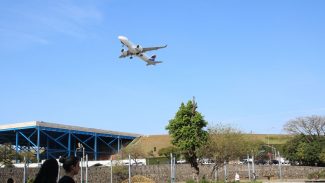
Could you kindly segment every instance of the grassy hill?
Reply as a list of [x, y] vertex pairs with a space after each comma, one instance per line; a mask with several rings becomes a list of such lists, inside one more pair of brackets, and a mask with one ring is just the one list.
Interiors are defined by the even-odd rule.
[[[158, 156], [158, 152], [161, 148], [165, 148], [166, 147], [171, 146], [171, 139], [169, 135], [152, 135], [148, 136], [143, 136], [138, 138], [134, 140], [131, 144], [142, 147], [140, 148], [146, 153], [153, 151], [154, 156]], [[245, 134], [245, 137], [255, 140], [259, 140], [266, 144], [273, 144], [271, 145], [283, 144], [287, 142], [291, 137], [290, 135], [272, 134]]]

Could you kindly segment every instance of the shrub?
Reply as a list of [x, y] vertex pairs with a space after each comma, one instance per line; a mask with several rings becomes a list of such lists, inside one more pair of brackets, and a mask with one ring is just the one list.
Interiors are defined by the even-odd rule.
[[320, 170], [322, 171], [315, 172], [308, 174], [307, 178], [310, 179], [316, 179], [325, 178], [325, 170]]

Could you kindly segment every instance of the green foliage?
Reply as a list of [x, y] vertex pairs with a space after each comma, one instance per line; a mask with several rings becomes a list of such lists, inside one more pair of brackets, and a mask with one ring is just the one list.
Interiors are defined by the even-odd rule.
[[6, 166], [6, 167], [10, 167], [12, 164], [12, 160], [14, 160], [16, 156], [16, 153], [14, 149], [13, 151], [11, 144], [3, 144], [5, 145], [0, 145], [0, 164], [2, 164]]
[[324, 179], [325, 177], [325, 170], [321, 170], [321, 171], [311, 173], [306, 177], [309, 179]]
[[[226, 183], [223, 181], [210, 181], [203, 179], [204, 180], [200, 180], [199, 183]], [[240, 181], [243, 183], [262, 183], [262, 181]], [[194, 180], [187, 180], [186, 183], [198, 183]], [[233, 181], [228, 181], [228, 183], [237, 183], [239, 182]]]
[[319, 159], [321, 162], [325, 162], [325, 147], [323, 147], [322, 150], [319, 155]]
[[[205, 179], [201, 180], [200, 179], [199, 183], [213, 183], [213, 182], [205, 180]], [[187, 180], [186, 183], [198, 183], [194, 180]], [[224, 183], [223, 181], [222, 183]]]
[[[305, 135], [296, 135], [292, 140], [288, 141], [284, 148], [283, 147], [285, 157], [291, 161], [298, 162], [302, 165], [312, 166], [317, 165], [324, 165], [325, 163], [324, 159], [325, 155], [325, 149], [324, 151], [325, 143], [325, 137], [318, 137], [308, 138], [307, 139]], [[310, 139], [314, 139], [311, 142]]]
[[182, 103], [174, 118], [170, 120], [166, 128], [169, 132], [172, 139], [172, 144], [180, 149], [185, 158], [191, 165], [196, 171], [196, 175], [200, 174], [197, 161], [197, 152], [200, 147], [205, 144], [207, 140], [208, 134], [204, 129], [207, 125], [207, 123], [204, 119], [202, 115], [198, 112], [196, 110], [197, 107], [195, 101], [189, 101], [186, 105]]
[[245, 138], [243, 134], [238, 130], [227, 125], [220, 124], [209, 128], [209, 137], [208, 141], [205, 146], [202, 147], [200, 153], [202, 157], [212, 159], [215, 164], [216, 168], [223, 166], [224, 162], [228, 162], [233, 160], [237, 160], [242, 157], [248, 154], [246, 153], [257, 152], [259, 145], [259, 141], [255, 141], [251, 139]]
[[5, 144], [1, 145], [0, 146], [0, 165], [5, 165], [5, 167], [13, 167], [12, 162], [13, 161], [17, 159], [18, 161], [23, 162], [25, 156], [29, 162], [34, 163], [37, 161], [35, 156], [33, 152], [21, 151], [23, 152], [16, 153], [15, 148], [14, 150], [12, 144], [8, 143]]
[[152, 165], [166, 164], [170, 164], [170, 159], [166, 157], [155, 157], [151, 158], [147, 158], [147, 164]]
[[180, 150], [176, 147], [172, 146], [168, 146], [170, 147], [162, 148], [158, 151], [159, 156], [168, 157], [170, 157], [171, 152], [173, 155], [176, 155], [176, 158], [179, 158], [180, 154]]
[[121, 182], [127, 178], [128, 176], [128, 166], [118, 165], [115, 166], [114, 165], [112, 170], [113, 174], [113, 178], [115, 181], [116, 182]]

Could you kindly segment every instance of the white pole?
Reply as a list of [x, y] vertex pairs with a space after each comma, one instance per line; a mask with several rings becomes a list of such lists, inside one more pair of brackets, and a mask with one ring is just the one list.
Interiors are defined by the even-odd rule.
[[81, 165], [80, 171], [81, 173], [81, 183], [83, 183], [83, 158], [81, 158], [81, 163], [80, 161]]
[[227, 181], [227, 168], [226, 161], [224, 161], [224, 179], [226, 183]]
[[282, 179], [282, 175], [281, 164], [281, 157], [279, 152], [278, 150], [278, 155], [279, 159], [278, 164], [279, 162], [279, 173], [280, 179]]
[[111, 181], [110, 182], [112, 183], [113, 181], [113, 175], [112, 177], [113, 173], [112, 168], [113, 170], [112, 165], [113, 167], [112, 160], [113, 159], [110, 160], [111, 164], [111, 170], [110, 168], [111, 172], [110, 170], [111, 174], [111, 178], [110, 176]]
[[[82, 167], [85, 167], [85, 148], [84, 147], [82, 148], [83, 152], [83, 156], [82, 154], [83, 158], [82, 165], [83, 163]], [[83, 176], [82, 179], [83, 177], [83, 182], [86, 182], [84, 180], [86, 179], [84, 178], [85, 176], [84, 174]]]
[[253, 177], [253, 181], [257, 180], [256, 179], [255, 168], [254, 158], [254, 155], [252, 153], [252, 169]]
[[250, 173], [251, 175], [250, 170], [250, 165], [248, 164], [250, 164], [249, 160], [249, 156], [247, 153], [247, 158], [248, 172], [248, 177], [250, 182], [251, 180], [251, 176]]
[[23, 179], [23, 183], [24, 183], [28, 182], [26, 180], [26, 157], [24, 157], [24, 168]]
[[131, 158], [129, 153], [129, 183], [131, 183]]
[[86, 154], [86, 183], [88, 183], [88, 154]]
[[176, 180], [176, 157], [172, 158], [174, 159], [173, 164], [173, 173], [174, 183]]
[[170, 178], [171, 182], [172, 183], [173, 183], [173, 157], [172, 153], [170, 153], [170, 157], [171, 159], [170, 163], [171, 173], [170, 175], [171, 179]]
[[[57, 183], [60, 179], [60, 168], [61, 164], [62, 163], [58, 162], [58, 166], [59, 164], [58, 169], [58, 174]], [[61, 156], [59, 156], [59, 159], [61, 159]]]
[[215, 183], [216, 182], [218, 178], [217, 179], [218, 174], [218, 170], [216, 167], [214, 171], [215, 171], [214, 174]]

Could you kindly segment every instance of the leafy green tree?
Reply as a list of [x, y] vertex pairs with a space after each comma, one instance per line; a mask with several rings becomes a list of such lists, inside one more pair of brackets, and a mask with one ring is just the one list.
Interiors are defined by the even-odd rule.
[[204, 118], [200, 113], [196, 111], [197, 105], [193, 98], [193, 101], [188, 101], [186, 105], [182, 103], [174, 118], [170, 120], [166, 128], [169, 132], [169, 133], [172, 138], [172, 144], [180, 149], [181, 153], [190, 164], [192, 168], [193, 176], [198, 180], [199, 173], [198, 160], [197, 162], [198, 154], [198, 149], [202, 146], [207, 142], [208, 134], [204, 128], [208, 125]]
[[16, 158], [16, 154], [15, 149], [14, 151], [11, 144], [3, 144], [5, 145], [0, 145], [0, 164], [7, 166], [11, 166], [12, 165], [12, 161]]
[[325, 163], [325, 147], [323, 147], [321, 153], [319, 154], [319, 158], [322, 163]]
[[284, 147], [284, 153], [285, 157], [291, 161], [296, 162], [297, 162], [301, 165], [305, 165], [312, 166], [317, 165], [321, 166], [325, 164], [324, 157], [325, 137], [305, 137], [307, 136], [302, 134], [294, 137], [289, 141], [288, 141]]
[[302, 165], [317, 165], [321, 166], [325, 165], [325, 160], [324, 156], [325, 152], [325, 116], [320, 116], [312, 115], [314, 116], [299, 117], [295, 119], [288, 121], [284, 126], [284, 130], [290, 133], [296, 135], [289, 141], [288, 141], [284, 147], [284, 153], [287, 159], [292, 161], [297, 162]]

